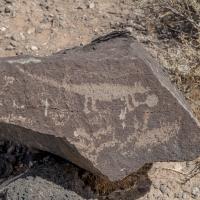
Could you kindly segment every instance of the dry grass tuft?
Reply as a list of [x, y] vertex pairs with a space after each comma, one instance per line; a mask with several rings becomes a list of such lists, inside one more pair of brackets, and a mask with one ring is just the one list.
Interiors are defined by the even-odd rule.
[[159, 39], [175, 39], [179, 40], [180, 43], [181, 41], [186, 39], [190, 41], [195, 41], [195, 42], [194, 46], [199, 47], [200, 21], [200, 4], [199, 0], [162, 0], [164, 1], [158, 0], [154, 0], [149, 7], [151, 16], [154, 21], [153, 22], [156, 31]]
[[152, 51], [154, 56], [159, 60], [162, 66], [168, 70], [171, 76], [171, 79], [185, 95], [190, 102], [193, 110], [200, 121], [200, 0], [146, 0], [141, 7], [141, 9], [144, 9], [145, 15], [146, 25], [149, 35], [153, 38], [147, 46]]

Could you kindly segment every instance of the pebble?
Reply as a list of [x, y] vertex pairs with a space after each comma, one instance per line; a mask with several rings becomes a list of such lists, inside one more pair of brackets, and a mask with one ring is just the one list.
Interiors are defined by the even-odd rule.
[[10, 50], [14, 50], [16, 48], [11, 45], [9, 45], [4, 49], [10, 51]]
[[15, 41], [11, 41], [10, 44], [11, 46], [16, 47], [17, 46], [17, 42]]
[[31, 50], [33, 51], [37, 51], [38, 49], [38, 47], [36, 46], [31, 46]]
[[133, 28], [131, 27], [126, 27], [126, 30], [130, 32], [133, 32]]
[[16, 41], [20, 41], [21, 38], [20, 37], [18, 34], [15, 34], [11, 36], [11, 40]]
[[79, 6], [75, 8], [78, 10], [82, 10], [84, 8], [80, 6]]
[[90, 2], [92, 3], [89, 3], [88, 7], [91, 9], [93, 9], [95, 6], [94, 2]]
[[187, 199], [187, 195], [186, 192], [178, 192], [180, 193], [176, 193], [174, 196], [175, 198], [182, 199]]
[[152, 184], [155, 189], [159, 189], [160, 185], [160, 183], [158, 182], [153, 182]]
[[187, 199], [187, 195], [184, 191], [182, 194], [182, 198], [185, 199]]
[[200, 191], [199, 187], [193, 187], [192, 190], [191, 195], [192, 193], [193, 198], [195, 198], [200, 197]]
[[176, 193], [175, 192], [174, 197], [180, 199], [182, 198], [182, 193], [181, 192], [180, 193]]
[[0, 31], [5, 32], [6, 31], [6, 27], [2, 27], [1, 26]]
[[166, 193], [167, 191], [167, 186], [165, 184], [161, 184], [160, 186], [160, 190], [162, 193]]
[[21, 40], [25, 40], [26, 39], [24, 35], [24, 33], [20, 32], [20, 34]]
[[5, 7], [5, 11], [4, 9], [5, 13], [10, 13], [11, 11], [12, 10], [8, 7]]
[[35, 32], [35, 28], [33, 27], [31, 28], [29, 28], [27, 32], [29, 35]]

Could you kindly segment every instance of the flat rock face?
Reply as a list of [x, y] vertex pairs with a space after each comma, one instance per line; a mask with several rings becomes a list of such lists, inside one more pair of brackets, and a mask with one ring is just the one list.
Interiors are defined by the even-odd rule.
[[182, 96], [171, 84], [157, 64], [133, 38], [126, 36], [109, 39], [105, 37], [86, 46], [63, 51], [57, 54], [45, 58], [27, 57], [0, 58], [0, 138], [20, 141], [26, 145], [57, 154], [92, 172], [106, 176], [113, 181], [121, 179], [135, 171], [146, 163], [157, 161], [191, 160], [200, 155], [200, 137], [199, 124], [192, 114]]

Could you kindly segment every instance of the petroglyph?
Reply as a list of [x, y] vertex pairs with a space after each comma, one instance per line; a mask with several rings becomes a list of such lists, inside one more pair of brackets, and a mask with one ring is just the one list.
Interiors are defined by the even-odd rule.
[[0, 117], [0, 121], [4, 121], [4, 122], [12, 124], [12, 123], [16, 123], [16, 122], [20, 124], [26, 123], [30, 125], [32, 125], [32, 120], [25, 117], [19, 115], [19, 116], [13, 114], [9, 114], [6, 116], [2, 116]]
[[[133, 149], [138, 148], [144, 148], [148, 145], [153, 146], [159, 145], [169, 141], [169, 139], [177, 135], [179, 131], [180, 127], [180, 119], [173, 122], [165, 122], [161, 121], [157, 124], [157, 128], [149, 129], [149, 125], [151, 113], [149, 112], [148, 108], [144, 114], [143, 119], [138, 119], [134, 115], [133, 126], [133, 132], [127, 135], [123, 135], [124, 138], [127, 138], [122, 143], [121, 140], [117, 139], [115, 128], [110, 126], [106, 128], [100, 128], [97, 132], [93, 133], [89, 133], [83, 128], [79, 128], [74, 131], [74, 135], [77, 140], [70, 140], [71, 143], [80, 148], [83, 153], [83, 155], [87, 157], [95, 163], [98, 163], [98, 155], [107, 147], [111, 148], [115, 147], [117, 152], [121, 152], [121, 156], [122, 155], [130, 158], [135, 155]], [[119, 119], [123, 121], [122, 124], [124, 130], [126, 126], [124, 120], [126, 119], [127, 109], [126, 107], [120, 111]], [[147, 99], [149, 105], [153, 106], [157, 104], [157, 99], [153, 94], [151, 99]], [[110, 139], [103, 140], [105, 137]], [[95, 141], [103, 141], [100, 143]], [[91, 148], [87, 148], [89, 144]], [[151, 100], [154, 99], [154, 101]]]
[[[180, 128], [180, 122], [176, 121], [171, 123], [160, 122], [159, 125], [160, 127], [152, 129], [148, 129], [149, 118], [148, 117], [142, 122], [135, 119], [135, 126], [133, 127], [134, 133], [127, 135], [122, 136], [127, 138], [123, 143], [116, 137], [116, 133], [113, 127], [109, 126], [106, 128], [100, 128], [97, 132], [90, 134], [83, 128], [79, 128], [74, 131], [74, 135], [76, 139], [75, 141], [74, 139], [68, 140], [73, 144], [80, 149], [83, 153], [83, 155], [87, 157], [95, 163], [97, 163], [98, 155], [107, 147], [111, 148], [114, 147], [117, 149], [117, 152], [121, 152], [122, 155], [128, 157], [132, 157], [134, 153], [133, 149], [138, 148], [144, 148], [148, 145], [155, 146], [166, 142], [178, 133]], [[103, 137], [108, 137], [109, 139], [105, 141], [102, 140]], [[95, 141], [104, 141], [99, 143]], [[87, 146], [90, 145], [90, 148]], [[142, 125], [142, 129], [141, 126], [139, 126]], [[129, 147], [129, 149], [126, 148]]]
[[32, 63], [38, 64], [36, 63], [41, 63], [41, 60], [40, 59], [36, 59], [36, 58], [31, 57], [29, 58], [23, 58], [12, 60], [10, 60], [6, 61], [10, 64], [15, 64], [13, 63], [19, 64], [23, 64], [21, 65]]
[[49, 116], [48, 115], [48, 110], [49, 106], [48, 99], [45, 99], [45, 101], [42, 100], [42, 103], [44, 106], [45, 107], [44, 112], [45, 117]]
[[52, 119], [54, 124], [55, 124], [55, 126], [63, 127], [65, 125], [65, 121], [68, 121], [69, 119], [69, 115], [67, 115], [63, 112], [59, 110], [55, 111], [57, 112], [49, 110], [48, 112], [48, 116]]
[[15, 78], [11, 76], [5, 76], [4, 79], [6, 83], [5, 83], [4, 87], [8, 86], [9, 84], [13, 84], [15, 80]]
[[26, 108], [25, 107], [24, 105], [17, 105], [15, 100], [13, 100], [13, 108], [22, 109]]
[[[131, 144], [131, 143], [134, 144], [134, 148], [144, 148], [148, 145], [153, 146], [169, 141], [169, 139], [178, 134], [181, 124], [180, 120], [177, 120], [173, 122], [166, 122], [160, 121], [157, 126], [158, 128], [149, 129], [149, 126], [148, 126], [150, 118], [150, 114], [151, 113], [147, 112], [144, 116], [143, 120], [138, 120], [135, 115], [133, 122], [134, 126], [134, 133], [129, 135], [127, 138], [127, 142], [124, 143], [124, 147]], [[133, 155], [128, 151], [124, 153], [122, 154], [131, 156]], [[137, 136], [134, 134], [137, 133]]]
[[127, 107], [123, 108], [125, 109], [121, 109], [121, 112], [119, 116], [119, 119], [122, 120], [122, 124], [123, 130], [126, 126], [126, 124], [124, 120], [126, 119], [127, 109]]
[[119, 119], [121, 120], [125, 120], [127, 112], [127, 107], [123, 108], [125, 109], [121, 109], [121, 114], [120, 112]]
[[[138, 120], [134, 115], [133, 126], [133, 133], [126, 136], [126, 135], [122, 136], [126, 138], [122, 144], [121, 140], [117, 139], [116, 132], [114, 128], [110, 126], [106, 128], [100, 128], [97, 132], [88, 134], [85, 128], [79, 128], [74, 131], [74, 135], [77, 140], [70, 140], [71, 143], [80, 148], [84, 156], [86, 156], [95, 163], [99, 162], [98, 161], [98, 155], [107, 147], [111, 148], [115, 147], [117, 152], [121, 152], [122, 155], [126, 157], [133, 157], [134, 153], [133, 149], [138, 148], [144, 148], [148, 145], [153, 146], [167, 142], [171, 138], [177, 135], [179, 131], [180, 127], [180, 121], [166, 122], [160, 121], [156, 128], [150, 129], [148, 125], [150, 118], [150, 112], [147, 111], [144, 116], [143, 120]], [[121, 110], [120, 117], [121, 121], [125, 119], [127, 109], [126, 108], [123, 110]], [[125, 128], [125, 124], [122, 123], [123, 128]], [[106, 137], [110, 139], [102, 140]], [[103, 141], [100, 143], [95, 141]], [[87, 146], [90, 145], [90, 148]]]
[[11, 76], [4, 76], [3, 78], [5, 82], [5, 84], [0, 84], [1, 89], [0, 92], [0, 96], [2, 94], [4, 89], [8, 87], [9, 85], [13, 85], [13, 84], [15, 80], [15, 78]]
[[[82, 150], [84, 156], [88, 157], [91, 160], [95, 163], [97, 163], [97, 156], [104, 148], [109, 147], [114, 147], [115, 145], [120, 143], [120, 141], [115, 138], [115, 134], [113, 134], [113, 128], [110, 126], [106, 127], [108, 128], [101, 128], [96, 132], [92, 134], [86, 133], [88, 132], [84, 129], [86, 128], [78, 128], [74, 131], [74, 135], [76, 138], [76, 140], [72, 139], [69, 139], [69, 141], [77, 147]], [[99, 140], [101, 140], [102, 137], [106, 137], [104, 136], [110, 136], [111, 138], [105, 142], [101, 143], [97, 145], [95, 141], [98, 139]], [[91, 147], [89, 148], [88, 149], [88, 144]]]
[[134, 39], [128, 37], [125, 39], [121, 37], [111, 40], [95, 43], [86, 47], [81, 47], [65, 51], [65, 54], [58, 54], [42, 58], [23, 56], [12, 58], [0, 58], [0, 137], [7, 139], [12, 139], [39, 149], [54, 153], [91, 172], [107, 176], [113, 182], [124, 178], [147, 163], [170, 160], [189, 160], [199, 156], [200, 149], [199, 124], [182, 96], [172, 86], [158, 65]]
[[146, 101], [143, 103], [149, 106], [147, 107], [155, 107], [158, 103], [158, 97], [154, 94], [150, 95], [148, 95]]
[[122, 124], [122, 128], [125, 129], [126, 125], [126, 124], [123, 120]]
[[[42, 76], [38, 76], [34, 74], [31, 74], [18, 66], [15, 67], [21, 72], [25, 74], [33, 79], [45, 84], [50, 85], [57, 88], [64, 88], [66, 92], [78, 94], [84, 96], [85, 99], [84, 104], [84, 112], [87, 114], [92, 111], [96, 111], [98, 110], [96, 104], [97, 101], [100, 101], [111, 102], [116, 99], [121, 99], [121, 101], [125, 101], [125, 103], [129, 112], [134, 110], [137, 107], [141, 105], [146, 105], [149, 107], [153, 107], [157, 105], [158, 103], [158, 98], [155, 94], [149, 95], [148, 96], [148, 92], [151, 92], [149, 88], [143, 86], [140, 82], [136, 82], [133, 86], [127, 86], [119, 84], [115, 84], [101, 83], [97, 84], [91, 83], [87, 83], [79, 85], [73, 84], [69, 84], [64, 82], [60, 83], [58, 81]], [[146, 94], [147, 96], [146, 100], [144, 102], [136, 101], [135, 96], [135, 94]], [[91, 100], [91, 110], [89, 107], [89, 103]]]
[[138, 135], [137, 140], [135, 143], [135, 147], [140, 148], [140, 147], [144, 147], [148, 144], [153, 145], [153, 146], [158, 145], [158, 144], [167, 142], [170, 138], [178, 134], [180, 127], [179, 123], [176, 121], [173, 123], [167, 123], [161, 122], [160, 124], [160, 128], [155, 128], [151, 130], [146, 130], [140, 134]]

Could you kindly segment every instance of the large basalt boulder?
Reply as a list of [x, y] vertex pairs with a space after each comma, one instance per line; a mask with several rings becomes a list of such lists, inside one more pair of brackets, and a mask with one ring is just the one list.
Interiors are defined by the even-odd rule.
[[69, 160], [73, 163], [94, 173], [108, 177], [112, 181], [122, 179], [145, 164], [157, 161], [175, 161], [190, 160], [200, 155], [200, 134], [199, 123], [194, 117], [183, 97], [171, 84], [159, 65], [151, 57], [138, 42], [125, 34], [112, 34], [97, 40], [86, 46], [63, 51], [48, 57], [38, 57], [22, 56], [0, 59], [0, 139], [14, 140], [39, 149], [51, 152]]

